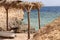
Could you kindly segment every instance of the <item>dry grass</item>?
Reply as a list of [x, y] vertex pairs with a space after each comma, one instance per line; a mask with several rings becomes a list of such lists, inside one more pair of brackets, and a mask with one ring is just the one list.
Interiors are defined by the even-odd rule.
[[33, 40], [60, 40], [60, 18], [55, 19], [52, 23], [51, 23], [42, 28], [33, 36]]

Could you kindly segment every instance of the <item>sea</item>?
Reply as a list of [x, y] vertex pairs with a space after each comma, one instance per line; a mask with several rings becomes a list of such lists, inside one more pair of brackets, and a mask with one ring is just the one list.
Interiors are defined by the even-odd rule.
[[[43, 27], [49, 23], [50, 23], [54, 20], [60, 16], [60, 6], [46, 6], [41, 8], [40, 9], [40, 27]], [[31, 27], [34, 27], [37, 31], [39, 29], [38, 22], [38, 12], [35, 8], [35, 10], [31, 10], [30, 15], [30, 23]], [[28, 24], [27, 14], [26, 10], [24, 14], [24, 18], [23, 22], [24, 24]]]

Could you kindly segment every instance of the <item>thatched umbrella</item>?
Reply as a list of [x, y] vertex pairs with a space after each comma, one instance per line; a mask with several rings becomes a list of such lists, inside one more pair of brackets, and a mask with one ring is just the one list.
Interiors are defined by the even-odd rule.
[[40, 3], [38, 2], [33, 3], [29, 2], [16, 1], [10, 2], [11, 3], [7, 2], [4, 1], [4, 2], [0, 4], [1, 6], [1, 4], [5, 7], [7, 16], [7, 21], [6, 19], [7, 27], [7, 31], [8, 29], [8, 10], [10, 7], [13, 8], [20, 8], [21, 10], [21, 8], [26, 10], [27, 11], [28, 23], [28, 39], [30, 39], [30, 13], [31, 9], [37, 9], [38, 11], [38, 16], [39, 28], [40, 30], [40, 9], [42, 6], [41, 1]]
[[8, 10], [11, 6], [11, 8], [15, 7], [13, 8], [18, 8], [18, 6], [16, 5], [18, 2], [22, 2], [20, 1], [14, 1], [8, 2], [5, 0], [2, 2], [0, 2], [0, 6], [4, 6], [4, 7], [6, 11], [6, 27], [7, 25], [6, 29], [8, 30]]
[[26, 2], [28, 3], [24, 3], [24, 6], [27, 11], [28, 21], [28, 39], [30, 39], [30, 13], [31, 9], [37, 9], [38, 11], [38, 18], [39, 30], [40, 28], [40, 9], [42, 5], [42, 4], [38, 2], [36, 3], [30, 3]]
[[39, 30], [40, 28], [40, 9], [43, 5], [42, 2], [35, 2], [37, 3], [32, 3], [33, 5], [32, 9], [37, 9], [38, 11], [38, 20]]

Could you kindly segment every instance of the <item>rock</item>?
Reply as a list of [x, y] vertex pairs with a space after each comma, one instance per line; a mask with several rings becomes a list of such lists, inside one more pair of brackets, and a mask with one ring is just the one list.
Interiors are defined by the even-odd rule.
[[[23, 33], [21, 32], [26, 33], [28, 32], [28, 24], [22, 24], [24, 25], [20, 25], [20, 32]], [[34, 29], [31, 25], [30, 29], [30, 33], [35, 33], [36, 32], [35, 27]]]
[[54, 21], [42, 28], [34, 35], [32, 40], [60, 40], [60, 18], [55, 19]]
[[[13, 32], [15, 32], [15, 33], [27, 33], [28, 32], [28, 24], [22, 24], [18, 26], [17, 24], [16, 24], [17, 25], [11, 28], [10, 30], [13, 30]], [[33, 28], [32, 26], [30, 27], [30, 33], [35, 33], [36, 31], [35, 28]], [[17, 26], [17, 27], [16, 27]]]
[[[23, 19], [24, 15], [24, 13], [22, 9], [16, 8], [18, 9], [14, 8], [10, 8], [8, 11], [8, 21], [9, 25], [8, 23], [9, 27], [9, 28], [17, 25], [12, 24], [14, 23], [16, 18], [18, 19], [16, 20], [20, 20], [19, 21]], [[4, 7], [2, 6], [0, 6], [0, 27], [4, 30], [6, 31], [6, 11]]]

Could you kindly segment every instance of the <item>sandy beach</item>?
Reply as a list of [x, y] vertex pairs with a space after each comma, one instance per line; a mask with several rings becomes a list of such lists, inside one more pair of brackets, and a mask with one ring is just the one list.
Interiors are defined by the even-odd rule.
[[[27, 37], [28, 39], [27, 33], [19, 33], [15, 35], [17, 36], [13, 39], [0, 39], [1, 40], [28, 40]], [[31, 39], [33, 36], [33, 34], [31, 34]]]

